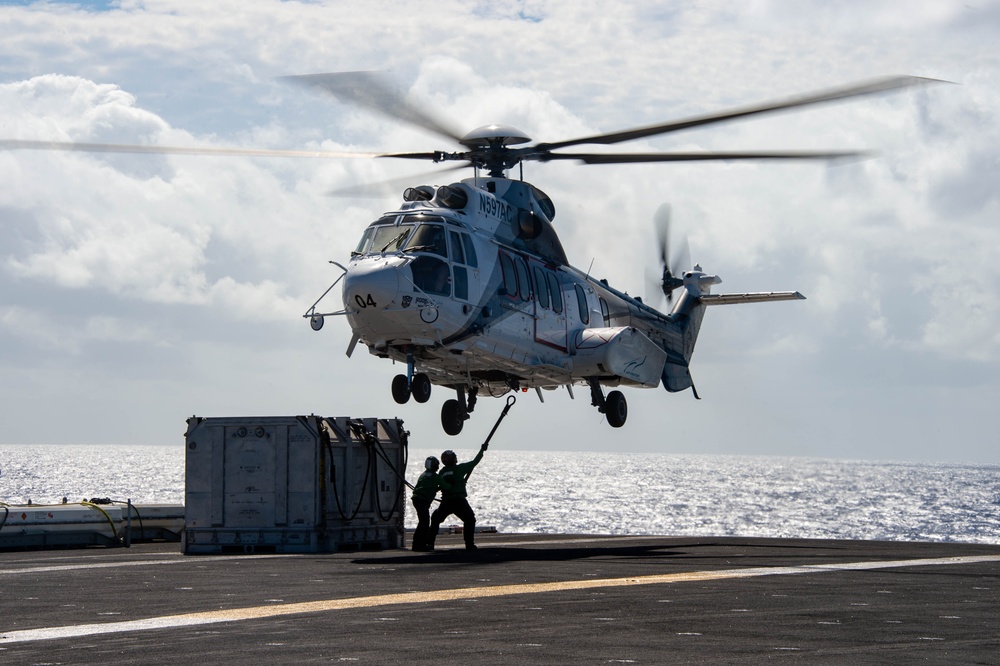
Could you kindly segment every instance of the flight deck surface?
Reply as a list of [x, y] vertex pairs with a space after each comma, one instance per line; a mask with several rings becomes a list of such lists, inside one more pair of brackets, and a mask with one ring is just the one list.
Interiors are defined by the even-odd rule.
[[441, 535], [434, 554], [402, 550], [298, 555], [182, 555], [178, 543], [146, 544], [125, 548], [0, 552], [0, 663], [294, 663], [661, 664], [796, 661], [800, 663], [1000, 663], [1000, 545], [736, 538], [479, 534], [479, 551], [466, 552], [458, 535]]

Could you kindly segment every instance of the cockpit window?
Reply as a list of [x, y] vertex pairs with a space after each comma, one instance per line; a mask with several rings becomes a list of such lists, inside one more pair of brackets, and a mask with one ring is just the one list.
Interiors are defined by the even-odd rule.
[[413, 229], [413, 224], [402, 224], [398, 225], [372, 225], [366, 229], [353, 254], [375, 254], [387, 252], [398, 252], [409, 236]]
[[445, 230], [443, 226], [438, 224], [420, 224], [412, 235], [402, 250], [410, 252], [429, 252], [446, 258], [448, 256], [447, 249]]
[[[448, 253], [444, 218], [424, 215], [387, 215], [369, 225], [364, 232], [352, 255], [378, 254], [389, 252], [423, 252], [435, 254], [447, 259]], [[463, 252], [470, 244], [466, 236], [465, 248], [456, 241], [456, 255], [462, 262], [474, 266], [476, 265], [474, 254], [461, 259]]]
[[375, 233], [375, 227], [368, 226], [364, 232], [362, 237], [357, 246], [353, 254], [356, 255], [361, 255], [365, 253], [368, 248]]
[[378, 227], [369, 251], [378, 253], [399, 251], [410, 236], [413, 229], [413, 225], [403, 224], [402, 225], [387, 227]]

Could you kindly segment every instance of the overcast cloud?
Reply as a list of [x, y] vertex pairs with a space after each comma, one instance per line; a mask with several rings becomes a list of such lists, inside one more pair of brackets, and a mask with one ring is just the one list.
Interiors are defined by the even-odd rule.
[[[1000, 155], [1000, 2], [631, 2], [608, 6], [567, 0], [455, 2], [279, 2], [271, 0], [123, 0], [96, 3], [26, 2], [0, 4], [0, 139], [365, 151], [454, 150], [443, 139], [274, 80], [281, 75], [366, 69], [389, 71], [402, 90], [468, 129], [495, 122], [517, 126], [538, 141], [555, 141], [723, 109], [882, 75], [907, 74], [954, 81], [880, 97], [685, 132], [622, 146], [634, 150], [873, 149], [879, 157], [830, 167], [810, 163], [610, 166], [528, 163], [524, 174], [556, 201], [556, 226], [573, 263], [634, 294], [646, 294], [647, 275], [657, 271], [651, 218], [664, 201], [690, 242], [692, 259], [723, 278], [722, 291], [801, 290], [808, 301], [711, 309], [691, 369], [701, 397], [630, 389], [627, 426], [612, 430], [590, 404], [587, 390], [522, 395], [495, 442], [507, 448], [728, 453], [1000, 463], [991, 413], [1000, 399]], [[397, 406], [389, 396], [390, 379], [401, 369], [361, 351], [346, 359], [350, 330], [341, 319], [314, 333], [300, 316], [338, 275], [328, 260], [346, 261], [365, 224], [399, 203], [398, 191], [378, 200], [325, 197], [330, 189], [420, 173], [422, 166], [384, 161], [162, 156], [0, 150], [0, 443], [178, 443], [189, 415], [311, 414], [402, 417], [419, 447], [475, 448], [489, 430], [503, 403], [484, 398], [460, 438], [448, 439], [439, 428], [439, 406], [451, 393], [437, 386], [429, 404]], [[415, 177], [411, 184], [440, 184], [448, 176]]]

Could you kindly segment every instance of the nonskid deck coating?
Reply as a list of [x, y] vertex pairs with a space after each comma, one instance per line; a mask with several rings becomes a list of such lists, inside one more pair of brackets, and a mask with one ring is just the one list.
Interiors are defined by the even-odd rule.
[[103, 663], [124, 658], [145, 663], [351, 662], [356, 663], [620, 663], [720, 663], [796, 657], [814, 662], [925, 660], [942, 663], [996, 663], [1000, 642], [1000, 546], [956, 544], [769, 539], [479, 534], [480, 551], [467, 554], [458, 537], [440, 536], [438, 553], [420, 554], [402, 550], [324, 555], [181, 556], [178, 544], [141, 545], [132, 548], [0, 553], [0, 599], [6, 612], [0, 628], [0, 660], [4, 663]]

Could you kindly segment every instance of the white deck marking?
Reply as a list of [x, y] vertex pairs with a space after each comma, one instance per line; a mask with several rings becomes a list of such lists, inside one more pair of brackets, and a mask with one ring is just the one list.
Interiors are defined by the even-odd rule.
[[189, 613], [136, 620], [9, 631], [0, 633], [0, 645], [116, 633], [173, 628], [350, 609], [450, 601], [600, 588], [735, 579], [779, 575], [791, 575], [879, 569], [970, 564], [1000, 561], [1000, 555], [976, 556], [809, 565], [702, 571], [618, 578], [558, 581], [548, 583], [505, 585], [390, 594]]
[[288, 557], [290, 555], [280, 554], [262, 554], [260, 555], [218, 556], [195, 556], [195, 559], [182, 555], [177, 555], [175, 559], [89, 563], [51, 565], [6, 569], [0, 569], [0, 575], [14, 575], [30, 573], [44, 573], [64, 571], [144, 566], [170, 565], [194, 562], [226, 561], [232, 563], [239, 560], [262, 559]]
[[[272, 558], [307, 557], [328, 554], [310, 553], [298, 553], [296, 554], [252, 554], [230, 555], [201, 555], [189, 556], [178, 554], [170, 559], [153, 559], [142, 561], [125, 561], [45, 565], [17, 568], [0, 569], [0, 575], [14, 575], [30, 573], [46, 573], [64, 571], [125, 567], [170, 565], [194, 561], [203, 562], [225, 561], [231, 563], [235, 561]], [[635, 536], [624, 536], [620, 537], [586, 537], [543, 541], [533, 540], [515, 541], [491, 540], [491, 544], [499, 546], [514, 546], [546, 544], [570, 544], [623, 541], [635, 541]], [[464, 550], [464, 545], [438, 547], [438, 551]], [[56, 559], [81, 559], [79, 558], [52, 558]], [[357, 552], [350, 555], [356, 556]]]

